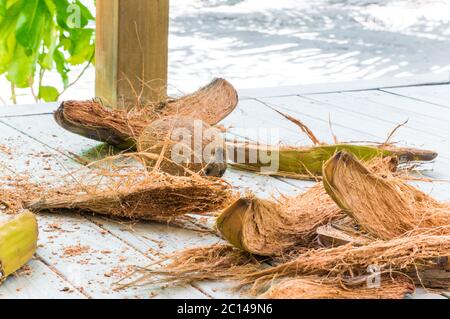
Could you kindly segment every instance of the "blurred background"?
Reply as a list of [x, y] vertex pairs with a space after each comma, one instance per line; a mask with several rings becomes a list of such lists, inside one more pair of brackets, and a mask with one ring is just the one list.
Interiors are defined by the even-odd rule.
[[[450, 72], [450, 0], [239, 0], [171, 0], [169, 52], [169, 92], [177, 94], [194, 90], [207, 83], [214, 77], [225, 77], [239, 89], [347, 81], [385, 77], [404, 77], [431, 73]], [[62, 94], [58, 99], [89, 98], [94, 97], [94, 66], [82, 64], [73, 66], [68, 74], [70, 81], [80, 78]], [[12, 104], [10, 85], [4, 75], [0, 75], [0, 104]], [[62, 91], [61, 78], [57, 71], [51, 70], [45, 74], [43, 82]], [[16, 89], [16, 103], [35, 103], [29, 88]], [[84, 4], [95, 14], [94, 0], [82, 0]]]

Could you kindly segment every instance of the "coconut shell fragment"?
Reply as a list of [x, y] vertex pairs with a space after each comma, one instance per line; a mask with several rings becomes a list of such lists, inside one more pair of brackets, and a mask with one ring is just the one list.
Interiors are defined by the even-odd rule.
[[238, 96], [234, 87], [224, 79], [216, 79], [210, 84], [194, 93], [178, 99], [169, 99], [160, 103], [143, 107], [137, 107], [130, 111], [108, 108], [98, 101], [64, 101], [54, 115], [56, 122], [62, 127], [69, 131], [87, 138], [107, 143], [122, 149], [134, 148], [135, 141], [149, 123], [166, 116], [181, 116], [199, 119], [210, 125], [215, 125], [227, 116], [236, 108], [238, 101]]
[[190, 172], [202, 175], [219, 177], [223, 176], [227, 168], [226, 157], [226, 148], [219, 131], [200, 120], [184, 117], [164, 117], [153, 122], [148, 125], [140, 136], [137, 142], [137, 148], [140, 153], [147, 153], [157, 155], [154, 157], [145, 159], [146, 164], [149, 169], [153, 169], [157, 166], [162, 171], [174, 175], [181, 176], [186, 175]]
[[408, 184], [403, 179], [390, 176], [384, 178], [373, 173], [352, 155], [344, 152], [338, 153], [323, 166], [323, 183], [328, 193], [338, 205], [366, 231], [374, 237], [387, 240], [409, 233], [428, 233], [450, 235], [450, 204], [439, 202], [423, 192]]

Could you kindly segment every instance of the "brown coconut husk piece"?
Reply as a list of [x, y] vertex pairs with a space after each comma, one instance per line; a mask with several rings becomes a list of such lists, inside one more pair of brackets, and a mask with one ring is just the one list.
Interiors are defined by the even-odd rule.
[[305, 277], [285, 280], [273, 286], [265, 293], [260, 297], [264, 299], [403, 299], [406, 295], [415, 292], [415, 285], [408, 279], [402, 276], [398, 276], [395, 278], [383, 278], [380, 283], [380, 287], [367, 287], [367, 285], [361, 285], [357, 287], [346, 287], [340, 282], [332, 278], [312, 277]]
[[56, 122], [65, 129], [74, 133], [88, 138], [107, 143], [122, 149], [134, 148], [136, 140], [149, 124], [159, 118], [169, 116], [181, 116], [199, 119], [210, 125], [215, 125], [231, 113], [238, 104], [238, 96], [236, 90], [230, 83], [223, 79], [216, 79], [211, 83], [193, 94], [177, 99], [172, 99], [159, 103], [136, 108], [131, 111], [107, 108], [99, 101], [64, 101], [54, 115]]
[[313, 246], [317, 228], [332, 221], [343, 217], [342, 212], [326, 193], [322, 185], [318, 184], [306, 192], [296, 197], [283, 199], [278, 203], [256, 198], [241, 198], [224, 210], [217, 220], [217, 228], [223, 236], [235, 247], [250, 253], [263, 256], [276, 256], [301, 247]]
[[417, 272], [432, 269], [436, 269], [440, 267], [437, 262], [438, 258], [447, 255], [450, 248], [450, 236], [416, 235], [408, 237], [403, 237], [387, 241], [375, 241], [367, 245], [356, 247], [351, 244], [330, 248], [313, 249], [299, 255], [294, 259], [287, 262], [282, 261], [278, 266], [247, 275], [242, 282], [242, 286], [251, 285], [256, 290], [260, 289], [276, 278], [284, 278], [299, 275], [323, 275], [340, 278], [353, 277], [366, 274], [369, 266], [377, 265], [381, 271], [390, 273], [395, 272]]
[[158, 172], [153, 172], [143, 176], [123, 174], [100, 188], [97, 184], [78, 184], [74, 187], [64, 187], [48, 190], [38, 199], [25, 202], [24, 207], [34, 212], [59, 212], [63, 210], [72, 210], [123, 218], [159, 221], [169, 221], [186, 214], [200, 214], [217, 211], [228, 205], [233, 199], [230, 185], [218, 179], [195, 177], [184, 177], [172, 176]]
[[184, 285], [200, 281], [217, 280], [231, 280], [256, 271], [261, 269], [264, 260], [255, 257], [248, 253], [244, 253], [236, 249], [229, 245], [219, 244], [215, 244], [210, 246], [186, 249], [167, 256], [148, 266], [143, 268], [139, 268], [133, 273], [119, 281], [117, 285], [121, 288], [133, 286], [145, 286], [165, 284]]
[[450, 234], [450, 204], [439, 202], [416, 188], [407, 184], [404, 179], [391, 176], [380, 177], [373, 173], [352, 155], [344, 152], [340, 152], [324, 165], [324, 186], [328, 193], [340, 207], [366, 231], [373, 236], [382, 239], [391, 239], [411, 232], [418, 233], [431, 232], [446, 235]]
[[161, 156], [163, 158], [146, 158], [145, 162], [149, 169], [153, 169], [158, 166], [161, 171], [174, 175], [181, 176], [188, 174], [186, 168], [190, 171], [202, 175], [219, 177], [223, 176], [227, 169], [225, 144], [218, 130], [200, 120], [184, 117], [175, 116], [177, 117], [164, 117], [149, 124], [140, 135], [137, 142], [137, 148], [140, 153], [153, 153]]

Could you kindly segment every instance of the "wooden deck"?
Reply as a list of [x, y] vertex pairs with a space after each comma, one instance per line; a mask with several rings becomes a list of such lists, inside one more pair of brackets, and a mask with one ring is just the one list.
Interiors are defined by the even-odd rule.
[[[423, 174], [443, 182], [425, 183], [418, 185], [441, 200], [450, 200], [450, 181], [450, 85], [448, 76], [432, 80], [383, 84], [379, 82], [254, 90], [241, 92], [241, 101], [237, 110], [222, 123], [233, 134], [242, 134], [238, 127], [262, 128], [279, 128], [281, 142], [292, 145], [310, 144], [297, 127], [269, 108], [263, 103], [270, 103], [284, 112], [302, 120], [311, 128], [321, 140], [331, 142], [330, 121], [335, 135], [342, 141], [384, 141], [392, 128], [408, 119], [408, 124], [395, 135], [395, 140], [404, 145], [433, 149], [439, 151], [439, 157]], [[39, 215], [40, 231], [39, 247], [36, 256], [29, 264], [30, 269], [8, 279], [0, 288], [0, 298], [227, 298], [240, 297], [228, 291], [229, 284], [200, 283], [185, 287], [154, 290], [147, 288], [132, 288], [121, 291], [111, 290], [112, 283], [118, 279], [117, 274], [129, 265], [146, 265], [158, 258], [158, 253], [168, 253], [184, 247], [189, 247], [218, 242], [218, 238], [211, 235], [201, 235], [185, 230], [152, 223], [140, 223], [132, 227], [99, 217], [75, 215]], [[2, 163], [8, 162], [8, 170], [0, 167], [0, 173], [7, 176], [11, 170], [17, 173], [28, 173], [37, 178], [50, 178], [79, 167], [70, 154], [81, 154], [84, 150], [94, 147], [99, 143], [72, 134], [62, 129], [53, 121], [52, 114], [58, 104], [5, 107], [0, 108], [0, 144], [11, 149], [15, 155], [10, 155], [0, 150], [0, 159]], [[249, 187], [260, 196], [268, 197], [279, 194], [292, 195], [303, 191], [312, 184], [307, 182], [252, 175], [230, 169], [224, 177], [241, 190]], [[88, 247], [87, 251], [76, 256], [63, 256], [64, 249], [78, 244]], [[412, 298], [445, 298], [445, 294], [432, 294], [420, 289]]]

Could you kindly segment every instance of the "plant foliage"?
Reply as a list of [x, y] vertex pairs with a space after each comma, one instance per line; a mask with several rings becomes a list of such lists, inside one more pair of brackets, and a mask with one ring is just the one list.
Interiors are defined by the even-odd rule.
[[38, 93], [34, 95], [37, 100], [52, 101], [56, 100], [62, 92], [53, 86], [43, 85], [44, 74], [48, 71], [55, 69], [60, 75], [64, 90], [70, 86], [68, 74], [73, 66], [93, 63], [95, 49], [94, 42], [94, 29], [88, 26], [94, 18], [89, 9], [78, 0], [0, 0], [0, 75], [4, 75], [11, 84], [13, 100], [14, 100], [14, 88], [38, 88]]

